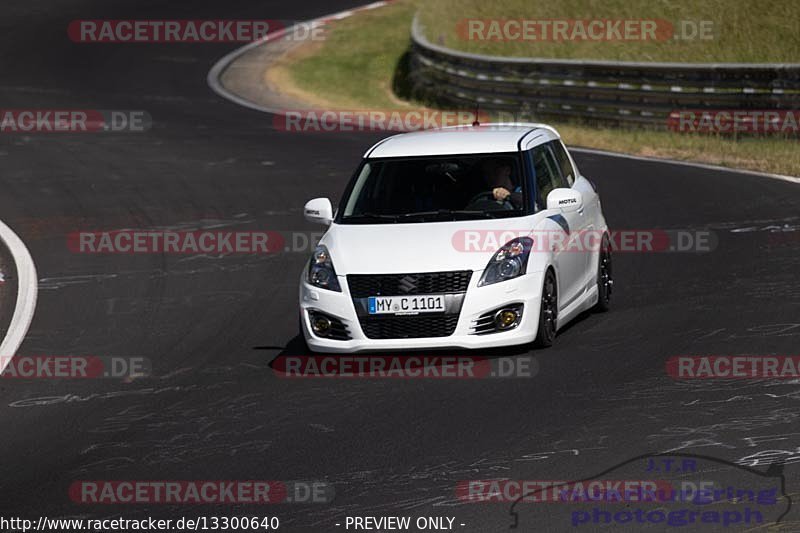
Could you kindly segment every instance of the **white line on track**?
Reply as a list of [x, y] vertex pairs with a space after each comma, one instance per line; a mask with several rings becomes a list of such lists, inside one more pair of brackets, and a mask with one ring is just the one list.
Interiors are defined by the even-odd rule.
[[662, 163], [674, 165], [687, 166], [718, 171], [723, 171], [782, 180], [797, 184], [800, 184], [800, 177], [794, 177], [790, 176], [735, 168], [716, 165], [660, 158], [640, 156], [589, 148], [569, 147], [570, 151], [575, 152], [579, 152], [630, 159], [640, 161]]
[[222, 85], [220, 78], [230, 64], [247, 51], [292, 32], [301, 24], [305, 26], [321, 24], [335, 20], [342, 20], [362, 11], [378, 8], [389, 4], [392, 0], [382, 0], [360, 7], [324, 16], [288, 27], [269, 34], [257, 40], [237, 49], [223, 57], [213, 65], [207, 76], [207, 83], [214, 92], [226, 99], [244, 107], [272, 114], [282, 114], [281, 110], [260, 105], [240, 97], [229, 91]]
[[33, 317], [36, 305], [38, 289], [38, 281], [37, 274], [33, 260], [27, 248], [21, 239], [4, 223], [0, 220], [0, 238], [5, 244], [13, 257], [16, 266], [18, 283], [15, 309], [6, 334], [0, 347], [0, 372], [2, 372], [15, 354], [25, 337]]

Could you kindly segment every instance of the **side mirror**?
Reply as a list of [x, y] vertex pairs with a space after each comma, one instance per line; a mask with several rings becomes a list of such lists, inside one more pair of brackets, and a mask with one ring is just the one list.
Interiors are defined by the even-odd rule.
[[583, 206], [582, 194], [576, 190], [568, 188], [555, 188], [547, 195], [547, 209], [558, 209], [565, 212], [570, 212], [579, 211]]
[[331, 202], [328, 198], [317, 198], [309, 201], [305, 204], [304, 211], [305, 219], [311, 222], [327, 225], [331, 224], [333, 217], [333, 210]]

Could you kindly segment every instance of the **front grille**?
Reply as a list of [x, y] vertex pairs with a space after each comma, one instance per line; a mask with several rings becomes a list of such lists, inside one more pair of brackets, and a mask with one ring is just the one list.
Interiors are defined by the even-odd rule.
[[[472, 270], [401, 274], [347, 275], [348, 285], [364, 336], [371, 339], [397, 339], [439, 337], [445, 337], [453, 334], [457, 325], [463, 296], [470, 282]], [[420, 295], [445, 294], [448, 312], [440, 314], [396, 315], [369, 315], [366, 311], [366, 298], [374, 296]]]
[[347, 280], [352, 298], [364, 298], [372, 296], [389, 296], [450, 293], [466, 292], [472, 274], [471, 270], [457, 271], [402, 274], [348, 275]]
[[444, 337], [452, 335], [457, 325], [459, 315], [454, 313], [449, 315], [424, 315], [402, 316], [359, 316], [360, 323], [364, 334], [371, 339], [392, 339], [438, 337]]

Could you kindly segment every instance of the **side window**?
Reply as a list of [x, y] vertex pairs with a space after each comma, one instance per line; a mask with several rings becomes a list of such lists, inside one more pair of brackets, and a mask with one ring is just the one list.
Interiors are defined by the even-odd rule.
[[558, 162], [562, 175], [568, 184], [567, 187], [571, 187], [574, 183], [575, 179], [575, 172], [565, 149], [560, 141], [553, 141], [548, 145], [550, 145]]
[[537, 203], [543, 210], [546, 206], [547, 195], [555, 188], [562, 186], [560, 182], [561, 178], [557, 165], [551, 151], [544, 144], [533, 148], [529, 153], [535, 177], [538, 194]]

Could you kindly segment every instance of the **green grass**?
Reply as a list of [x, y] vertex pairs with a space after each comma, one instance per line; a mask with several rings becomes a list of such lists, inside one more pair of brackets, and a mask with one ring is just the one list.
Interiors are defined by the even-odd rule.
[[410, 2], [399, 2], [383, 8], [364, 12], [358, 15], [336, 23], [319, 53], [300, 59], [290, 67], [291, 75], [301, 89], [319, 95], [325, 100], [336, 102], [342, 107], [352, 106], [388, 109], [404, 108], [404, 104], [392, 96], [391, 83], [398, 61], [410, 44], [409, 29], [416, 7]]
[[[319, 97], [310, 104], [347, 109], [399, 109], [419, 105], [412, 102], [402, 102], [391, 92], [391, 80], [409, 44], [409, 28], [417, 6], [413, 2], [404, 1], [346, 19], [333, 26], [329, 38], [322, 46], [288, 65], [288, 78], [301, 91]], [[557, 128], [567, 144], [641, 155], [701, 162], [760, 171], [800, 176], [800, 145], [796, 140], [773, 138], [750, 138], [737, 141], [727, 138], [709, 135], [688, 135], [669, 132], [596, 128], [561, 122], [547, 121]], [[428, 10], [431, 4], [419, 3]]]
[[[448, 47], [465, 51], [495, 55], [527, 57], [645, 61], [719, 62], [800, 62], [800, 39], [797, 32], [798, 12], [797, 0], [563, 0], [544, 2], [525, 0], [437, 0], [420, 4], [420, 19], [430, 40]], [[500, 42], [465, 38], [467, 34], [457, 32], [457, 24], [465, 19], [559, 19], [666, 20], [677, 29], [680, 21], [710, 21], [712, 25], [711, 39], [636, 41], [604, 41], [572, 40], [561, 42], [536, 40]]]

